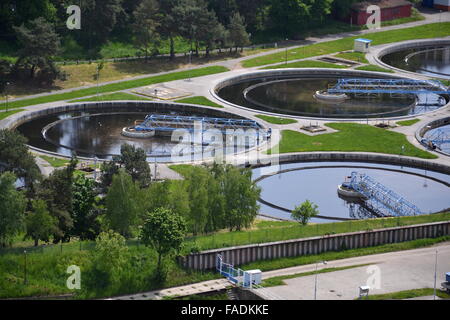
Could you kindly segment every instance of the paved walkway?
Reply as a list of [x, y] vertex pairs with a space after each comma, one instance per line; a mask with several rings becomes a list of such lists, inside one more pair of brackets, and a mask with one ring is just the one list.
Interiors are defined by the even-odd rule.
[[158, 290], [123, 296], [109, 298], [108, 300], [160, 300], [164, 297], [168, 297], [179, 296], [179, 297], [198, 294], [225, 289], [232, 285], [229, 281], [225, 279], [216, 279], [218, 280], [213, 280], [201, 282], [193, 284]]
[[[438, 249], [437, 280], [437, 288], [441, 288], [441, 283], [445, 281], [445, 273], [450, 271], [450, 242], [445, 242], [432, 247], [365, 256], [339, 260], [328, 261], [326, 265], [320, 263], [318, 270], [325, 268], [342, 267], [366, 264], [371, 265], [333, 272], [318, 274], [317, 299], [338, 300], [351, 300], [357, 298], [359, 294], [359, 286], [367, 285], [371, 288], [369, 294], [381, 294], [421, 288], [433, 288], [434, 284], [435, 256]], [[315, 275], [284, 280], [287, 285], [265, 288], [275, 295], [287, 300], [309, 300], [314, 298]], [[315, 271], [315, 264], [295, 267], [265, 272], [263, 274], [263, 280], [272, 277]], [[370, 281], [376, 268], [380, 281], [380, 287], [376, 289], [375, 282]]]

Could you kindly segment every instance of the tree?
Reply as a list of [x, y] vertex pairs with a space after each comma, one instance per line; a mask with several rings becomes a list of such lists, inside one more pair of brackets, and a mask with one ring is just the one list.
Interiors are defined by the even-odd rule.
[[161, 17], [160, 24], [158, 30], [159, 34], [164, 35], [169, 39], [170, 51], [170, 59], [174, 60], [175, 56], [175, 52], [174, 41], [175, 37], [179, 35], [180, 32], [179, 27], [179, 21], [177, 21], [174, 15], [173, 10], [178, 0], [158, 0], [159, 4], [160, 11]]
[[157, 270], [160, 271], [161, 267], [162, 258], [171, 253], [176, 253], [180, 251], [183, 243], [186, 231], [186, 223], [182, 217], [165, 208], [160, 208], [148, 213], [141, 232], [141, 239], [146, 246], [149, 246], [155, 249], [158, 255]]
[[13, 172], [18, 178], [23, 178], [25, 183], [26, 187], [32, 189], [34, 182], [41, 178], [41, 174], [34, 158], [29, 151], [26, 145], [27, 139], [22, 135], [16, 131], [11, 131], [7, 129], [2, 129], [0, 132], [0, 172], [7, 171]]
[[90, 290], [95, 290], [107, 287], [112, 281], [119, 279], [121, 271], [122, 271], [126, 264], [128, 248], [124, 237], [110, 230], [109, 231], [100, 233], [95, 242], [95, 248], [92, 252], [93, 269], [88, 277], [87, 285]]
[[100, 224], [97, 219], [99, 211], [96, 207], [96, 203], [95, 180], [87, 178], [83, 175], [78, 175], [73, 182], [73, 195], [72, 200], [73, 204], [72, 209], [73, 224], [72, 235], [78, 237], [82, 240], [88, 239], [90, 240], [94, 240], [100, 232]]
[[208, 206], [208, 179], [209, 181], [208, 173], [205, 168], [194, 166], [191, 170], [190, 174], [187, 178], [189, 182], [188, 188], [190, 212], [188, 221], [190, 230], [195, 236], [199, 233], [204, 232], [206, 224], [207, 224], [209, 211]]
[[133, 29], [136, 36], [136, 43], [139, 49], [145, 53], [145, 57], [147, 58], [149, 54], [149, 50], [153, 54], [158, 52], [158, 46], [160, 41], [160, 37], [157, 31], [160, 25], [161, 16], [159, 14], [159, 3], [155, 0], [143, 0], [133, 13], [135, 21], [133, 25]]
[[44, 179], [37, 190], [37, 194], [38, 198], [43, 200], [47, 203], [47, 207], [51, 215], [57, 219], [57, 226], [54, 230], [53, 239], [54, 243], [61, 241], [66, 242], [70, 240], [70, 234], [73, 227], [73, 218], [72, 214], [73, 210], [73, 174], [77, 164], [77, 158], [72, 158], [68, 166], [65, 168], [53, 171], [48, 178]]
[[93, 55], [92, 48], [93, 50], [93, 44], [99, 45], [104, 43], [116, 25], [119, 16], [124, 13], [121, 4], [123, 0], [84, 0], [82, 8], [83, 11], [82, 30], [86, 30], [79, 34], [83, 43], [88, 46], [91, 55]]
[[118, 173], [119, 169], [119, 165], [114, 161], [110, 161], [108, 162], [103, 162], [101, 166], [101, 173], [102, 171], [100, 182], [100, 186], [105, 190], [111, 185], [112, 181], [114, 175]]
[[232, 43], [235, 48], [237, 53], [237, 48], [240, 47], [243, 51], [243, 47], [244, 47], [250, 44], [249, 35], [246, 30], [245, 23], [243, 17], [239, 13], [235, 13], [231, 18], [228, 27], [229, 35], [229, 39], [230, 43]]
[[64, 78], [64, 75], [61, 73], [52, 60], [52, 57], [57, 55], [60, 50], [60, 39], [53, 26], [40, 17], [34, 20], [29, 23], [30, 27], [28, 29], [24, 24], [19, 27], [14, 27], [21, 48], [18, 52], [19, 57], [15, 65], [15, 70], [16, 76], [19, 76], [19, 70], [23, 68], [28, 74], [28, 79], [34, 79], [39, 69], [41, 73], [39, 79], [41, 83], [51, 84], [58, 78]]
[[257, 202], [259, 198], [261, 190], [252, 179], [252, 173], [250, 169], [246, 168], [238, 168], [231, 165], [226, 165], [224, 168], [224, 193], [226, 201], [226, 207], [227, 225], [231, 232], [232, 229], [240, 230], [244, 227], [248, 227], [252, 224], [258, 213], [259, 209]]
[[16, 177], [11, 173], [7, 172], [0, 175], [0, 247], [4, 247], [11, 244], [12, 238], [18, 234], [23, 228], [24, 214], [26, 206], [26, 202], [25, 197], [22, 192], [17, 191], [15, 188]]
[[294, 210], [291, 213], [292, 218], [299, 222], [303, 225], [306, 225], [311, 218], [319, 214], [318, 207], [317, 205], [313, 203], [308, 200], [304, 201], [300, 206], [296, 206]]
[[121, 155], [113, 158], [113, 159], [119, 166], [124, 168], [128, 174], [132, 177], [133, 181], [138, 182], [141, 187], [147, 187], [151, 182], [151, 175], [150, 168], [146, 160], [146, 156], [145, 151], [141, 148], [136, 148], [134, 145], [124, 144], [121, 147]]
[[26, 220], [26, 233], [25, 238], [31, 238], [34, 242], [34, 246], [38, 246], [38, 241], [40, 240], [48, 242], [50, 237], [53, 233], [57, 223], [56, 219], [49, 214], [46, 203], [42, 200], [34, 200], [32, 203], [33, 210], [27, 215]]
[[[311, 11], [311, 1], [287, 0], [270, 0], [270, 7], [269, 16], [273, 24], [274, 29], [282, 33], [286, 37], [291, 37], [306, 28], [311, 19], [312, 12]], [[314, 14], [321, 14], [318, 12], [314, 12]]]
[[143, 193], [136, 182], [133, 182], [131, 176], [122, 169], [120, 169], [118, 173], [113, 178], [113, 180], [106, 197], [106, 217], [112, 230], [119, 233], [126, 238], [132, 237], [132, 228], [138, 225], [138, 223], [144, 212], [144, 201]]

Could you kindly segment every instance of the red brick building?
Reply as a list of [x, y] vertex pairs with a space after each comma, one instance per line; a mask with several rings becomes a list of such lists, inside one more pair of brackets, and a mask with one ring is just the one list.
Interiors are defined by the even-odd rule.
[[346, 19], [347, 21], [357, 25], [363, 25], [367, 23], [367, 18], [373, 14], [371, 13], [367, 13], [367, 8], [371, 5], [376, 5], [380, 7], [381, 15], [381, 21], [386, 21], [400, 18], [409, 17], [411, 16], [412, 7], [412, 3], [408, 1], [404, 0], [373, 0], [369, 2], [366, 1], [353, 4], [352, 7], [350, 16]]

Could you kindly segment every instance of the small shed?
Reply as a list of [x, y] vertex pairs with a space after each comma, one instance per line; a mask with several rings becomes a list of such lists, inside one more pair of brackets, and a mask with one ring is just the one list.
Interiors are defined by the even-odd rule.
[[369, 39], [359, 38], [354, 40], [354, 51], [358, 52], [362, 52], [364, 53], [369, 52], [370, 48], [370, 43], [373, 41]]

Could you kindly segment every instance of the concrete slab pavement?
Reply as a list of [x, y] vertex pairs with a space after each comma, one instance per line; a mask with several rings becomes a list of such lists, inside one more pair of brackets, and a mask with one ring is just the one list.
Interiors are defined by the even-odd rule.
[[[318, 274], [317, 299], [322, 300], [349, 300], [356, 299], [359, 295], [359, 286], [367, 285], [371, 288], [369, 294], [380, 294], [422, 288], [433, 288], [436, 250], [438, 250], [437, 279], [437, 289], [445, 279], [445, 273], [450, 271], [450, 243], [446, 242], [433, 247], [366, 256], [340, 260], [331, 261], [326, 265], [321, 265], [317, 269], [365, 264], [369, 263], [371, 265], [333, 272]], [[268, 288], [272, 293], [284, 299], [291, 300], [307, 300], [314, 299], [315, 275], [284, 280], [287, 285]], [[316, 264], [273, 271], [263, 273], [263, 278], [269, 278], [275, 276], [315, 271]], [[376, 279], [379, 275], [379, 288], [376, 288]]]

